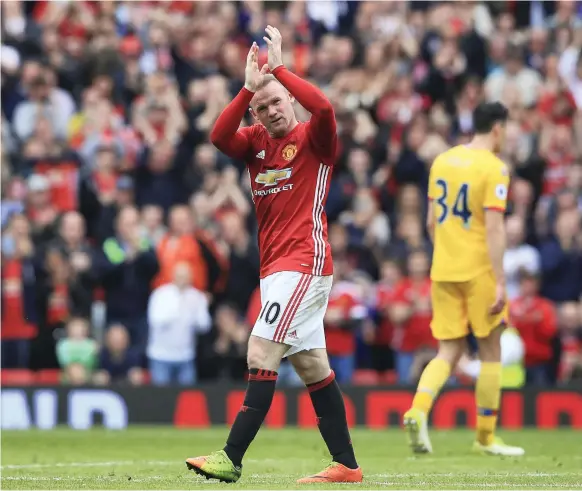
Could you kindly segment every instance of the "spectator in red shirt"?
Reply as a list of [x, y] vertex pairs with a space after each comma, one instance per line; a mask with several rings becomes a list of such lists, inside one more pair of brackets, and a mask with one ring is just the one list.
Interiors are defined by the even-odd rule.
[[559, 371], [558, 378], [560, 383], [569, 383], [582, 380], [582, 308], [575, 302], [567, 302], [562, 304], [559, 310], [559, 331], [562, 349], [561, 356], [559, 362]]
[[2, 328], [0, 332], [2, 368], [29, 368], [30, 342], [37, 334], [37, 328], [31, 315], [34, 311], [35, 278], [33, 261], [34, 257], [34, 247], [29, 235], [29, 223], [24, 215], [16, 214], [11, 217], [8, 227], [3, 232], [1, 243], [1, 256], [2, 262], [1, 275], [2, 281], [1, 302], [2, 306], [1, 313]]
[[525, 359], [527, 383], [532, 383], [538, 385], [548, 385], [550, 381], [549, 369], [553, 354], [552, 341], [557, 331], [557, 323], [554, 305], [548, 300], [539, 295], [539, 280], [536, 275], [523, 271], [520, 276], [520, 295], [510, 303], [510, 322], [519, 331], [525, 346]]
[[339, 383], [350, 383], [352, 378], [355, 367], [356, 331], [360, 326], [362, 321], [367, 315], [367, 310], [362, 302], [360, 289], [358, 285], [346, 278], [341, 265], [334, 264], [334, 284], [331, 291], [327, 310], [324, 319], [327, 349], [331, 366]]
[[371, 352], [372, 364], [373, 369], [379, 372], [384, 372], [394, 368], [394, 355], [392, 347], [394, 331], [394, 326], [390, 316], [390, 309], [397, 293], [402, 276], [402, 272], [398, 262], [392, 259], [388, 259], [383, 262], [381, 269], [381, 276], [379, 284], [377, 285], [375, 303], [378, 321], [378, 325], [375, 333], [371, 336], [365, 336], [373, 343]]
[[538, 109], [543, 116], [549, 119], [556, 124], [563, 124], [571, 127], [576, 108], [576, 103], [573, 96], [567, 89], [561, 87], [557, 87], [552, 91], [548, 91], [541, 96], [538, 102]]
[[173, 143], [179, 142], [180, 137], [186, 129], [187, 123], [185, 115], [181, 105], [177, 88], [166, 74], [158, 71], [151, 74], [147, 77], [145, 85], [146, 89], [144, 97], [137, 99], [134, 103], [132, 110], [132, 122], [134, 127], [148, 146], [152, 146], [164, 139]]
[[432, 313], [430, 293], [431, 285], [429, 275], [430, 264], [426, 253], [422, 250], [415, 250], [408, 256], [407, 267], [409, 277], [401, 281], [396, 293], [390, 315], [396, 328], [393, 343], [396, 353], [396, 367], [399, 383], [412, 382], [412, 368], [415, 362], [416, 355], [424, 348], [433, 348], [437, 345], [431, 333], [430, 324]]
[[558, 125], [545, 125], [540, 136], [540, 153], [547, 163], [544, 175], [543, 196], [550, 196], [564, 188], [566, 184], [568, 168], [574, 163], [576, 159], [574, 141], [574, 135], [572, 129], [566, 125], [562, 124]]

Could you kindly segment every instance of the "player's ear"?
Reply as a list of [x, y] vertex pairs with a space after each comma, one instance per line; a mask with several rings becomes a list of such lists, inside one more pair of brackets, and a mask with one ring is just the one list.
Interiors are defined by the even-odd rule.
[[292, 104], [295, 102], [295, 98], [292, 94], [288, 93], [288, 95], [289, 99]]
[[258, 121], [258, 119], [257, 115], [253, 109], [254, 108], [250, 107], [249, 110], [250, 113], [254, 119]]

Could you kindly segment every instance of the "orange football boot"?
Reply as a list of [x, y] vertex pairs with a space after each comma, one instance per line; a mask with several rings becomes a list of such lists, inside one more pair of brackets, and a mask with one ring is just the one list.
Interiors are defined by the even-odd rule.
[[300, 479], [296, 482], [300, 484], [321, 483], [358, 483], [363, 481], [363, 474], [361, 468], [351, 469], [337, 462], [332, 462], [331, 464], [318, 474]]

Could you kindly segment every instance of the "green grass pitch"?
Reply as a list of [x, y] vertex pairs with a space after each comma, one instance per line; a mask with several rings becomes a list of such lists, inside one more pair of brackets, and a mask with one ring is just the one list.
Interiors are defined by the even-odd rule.
[[[244, 462], [243, 477], [234, 485], [208, 481], [186, 470], [184, 459], [222, 448], [228, 428], [220, 427], [204, 430], [182, 430], [163, 427], [134, 427], [120, 432], [96, 429], [85, 432], [62, 429], [51, 431], [2, 431], [1, 489], [298, 489], [295, 479], [320, 471], [330, 460], [317, 430], [262, 430], [251, 447]], [[431, 432], [435, 453], [429, 456], [412, 457], [408, 450], [403, 433], [398, 430], [379, 430], [353, 429], [352, 435], [359, 462], [364, 471], [365, 481], [363, 485], [311, 485], [310, 488], [337, 489], [582, 489], [582, 432], [572, 430], [546, 431], [527, 430], [500, 433], [510, 443], [525, 446], [527, 454], [522, 459], [477, 456], [469, 453], [473, 432], [468, 430]]]

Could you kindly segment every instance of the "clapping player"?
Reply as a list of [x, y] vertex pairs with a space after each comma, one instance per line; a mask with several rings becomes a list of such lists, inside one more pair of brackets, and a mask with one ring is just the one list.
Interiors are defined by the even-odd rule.
[[[308, 388], [317, 417], [320, 432], [332, 456], [332, 463], [319, 474], [301, 479], [300, 483], [333, 482], [362, 482], [362, 472], [356, 461], [347, 424], [343, 398], [327, 357], [323, 321], [332, 284], [333, 267], [324, 209], [336, 156], [337, 137], [334, 111], [330, 102], [319, 89], [290, 72], [282, 63], [281, 33], [275, 28], [268, 25], [264, 39], [268, 45], [268, 65], [258, 68], [258, 46], [254, 42], [248, 54], [244, 87], [218, 118], [210, 136], [212, 143], [229, 157], [246, 161], [259, 228], [261, 311], [249, 341], [247, 358], [250, 375], [244, 402], [235, 420], [224, 448], [207, 456], [187, 459], [187, 467], [202, 475], [228, 482], [240, 479], [243, 456], [259, 430], [272, 402], [280, 363], [283, 357], [288, 358]], [[293, 104], [296, 99], [312, 116], [309, 122], [297, 122]], [[238, 129], [248, 107], [257, 123], [252, 126]]]

